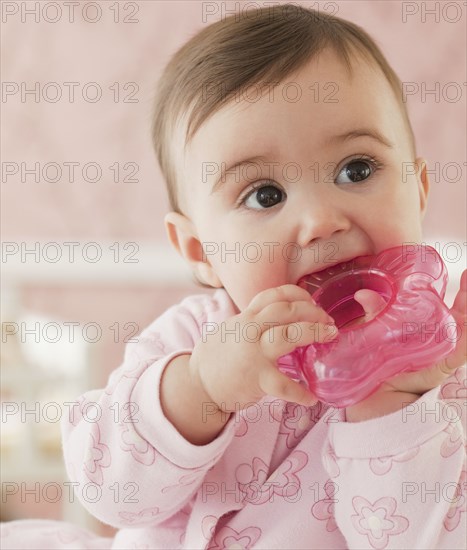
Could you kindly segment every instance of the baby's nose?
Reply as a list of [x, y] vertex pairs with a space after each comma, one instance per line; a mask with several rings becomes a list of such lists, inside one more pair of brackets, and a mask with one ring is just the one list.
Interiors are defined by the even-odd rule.
[[298, 244], [303, 247], [322, 241], [328, 242], [339, 236], [350, 229], [351, 223], [342, 205], [336, 204], [329, 200], [319, 200], [314, 201], [310, 200], [303, 207], [298, 216], [299, 229], [298, 234]]

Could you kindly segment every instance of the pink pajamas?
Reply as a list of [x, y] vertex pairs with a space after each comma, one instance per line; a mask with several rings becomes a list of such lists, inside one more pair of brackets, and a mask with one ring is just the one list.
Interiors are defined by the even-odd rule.
[[[75, 491], [84, 506], [99, 520], [120, 529], [113, 539], [99, 537], [66, 523], [36, 520], [2, 523], [0, 548], [50, 548], [247, 549], [458, 549], [465, 548], [466, 520], [466, 492], [465, 429], [467, 392], [465, 367], [460, 368], [439, 388], [435, 388], [401, 411], [360, 423], [346, 423], [345, 412], [320, 403], [308, 408], [269, 396], [231, 417], [219, 436], [208, 445], [196, 446], [184, 439], [163, 415], [159, 398], [159, 385], [163, 369], [174, 356], [190, 352], [201, 335], [203, 322], [219, 323], [236, 312], [225, 290], [220, 289], [211, 295], [193, 295], [169, 309], [143, 332], [137, 343], [127, 345], [123, 365], [111, 374], [107, 388], [88, 392], [79, 398], [71, 419], [62, 423], [64, 457], [70, 481], [95, 486], [101, 497], [93, 503], [82, 499], [83, 490]], [[101, 417], [92, 422], [97, 408]]]

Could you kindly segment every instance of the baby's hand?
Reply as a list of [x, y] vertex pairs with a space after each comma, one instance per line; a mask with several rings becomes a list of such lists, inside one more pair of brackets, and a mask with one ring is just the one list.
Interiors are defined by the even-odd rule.
[[322, 309], [316, 305], [307, 291], [293, 284], [289, 284], [265, 290], [256, 295], [244, 311], [221, 323], [216, 332], [206, 335], [195, 345], [190, 360], [190, 371], [192, 376], [199, 379], [206, 392], [222, 411], [229, 412], [240, 410], [257, 402], [267, 395], [309, 406], [318, 400], [304, 387], [279, 371], [277, 364], [277, 358], [293, 351], [296, 347], [332, 339], [337, 332], [333, 319]]
[[[399, 409], [410, 401], [415, 401], [419, 396], [443, 383], [445, 379], [452, 375], [457, 368], [465, 364], [467, 356], [467, 270], [463, 271], [460, 283], [460, 289], [457, 294], [450, 312], [456, 321], [458, 338], [455, 349], [445, 359], [433, 366], [409, 373], [402, 373], [391, 378], [382, 383], [378, 390], [366, 399], [346, 409], [347, 421], [358, 421], [380, 416]], [[362, 290], [359, 297], [355, 296], [363, 307], [369, 320], [384, 306], [371, 291]]]

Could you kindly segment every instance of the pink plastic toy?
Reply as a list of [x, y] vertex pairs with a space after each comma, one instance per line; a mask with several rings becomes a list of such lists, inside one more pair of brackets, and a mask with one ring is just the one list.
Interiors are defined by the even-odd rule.
[[[436, 250], [428, 245], [410, 245], [390, 248], [375, 256], [362, 256], [308, 276], [304, 282], [313, 298], [334, 320], [338, 329], [338, 336], [328, 342], [295, 348], [292, 353], [279, 358], [278, 363], [280, 370], [295, 380], [305, 382], [313, 393], [321, 400], [340, 408], [349, 406], [362, 400], [374, 392], [383, 381], [403, 371], [415, 371], [435, 364], [446, 356], [455, 348], [457, 336], [456, 322], [443, 302], [448, 278], [446, 267]], [[358, 289], [368, 289], [378, 292], [387, 303], [384, 309], [370, 321], [357, 325], [345, 327], [348, 323], [364, 315], [363, 307], [352, 298]]]

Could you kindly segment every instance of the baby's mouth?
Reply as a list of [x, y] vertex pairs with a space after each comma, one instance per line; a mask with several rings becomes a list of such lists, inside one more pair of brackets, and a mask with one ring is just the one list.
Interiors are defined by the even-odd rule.
[[314, 289], [318, 288], [326, 281], [340, 272], [344, 272], [350, 270], [354, 265], [354, 261], [358, 256], [354, 257], [335, 264], [331, 264], [318, 271], [312, 272], [300, 278], [296, 285], [309, 291], [313, 288]]

